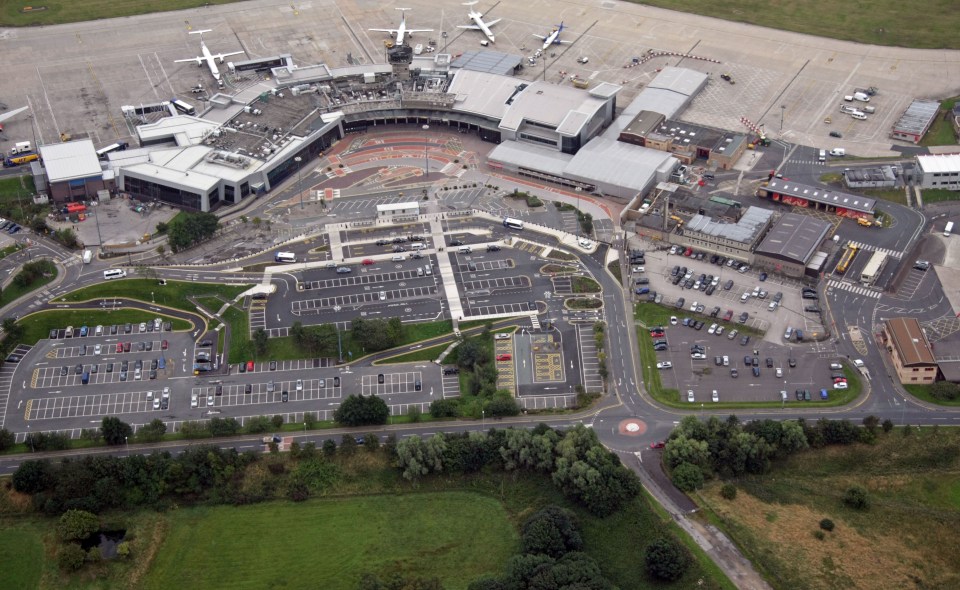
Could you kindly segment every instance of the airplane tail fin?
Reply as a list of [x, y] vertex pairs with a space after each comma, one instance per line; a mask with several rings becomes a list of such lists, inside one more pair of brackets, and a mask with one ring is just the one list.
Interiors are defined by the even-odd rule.
[[463, 5], [468, 6], [472, 6], [477, 4], [478, 2], [478, 0], [474, 0], [469, 2], [464, 2]]
[[558, 32], [562, 32], [564, 28], [564, 25], [562, 20], [561, 22], [558, 26], [557, 24], [558, 30]]

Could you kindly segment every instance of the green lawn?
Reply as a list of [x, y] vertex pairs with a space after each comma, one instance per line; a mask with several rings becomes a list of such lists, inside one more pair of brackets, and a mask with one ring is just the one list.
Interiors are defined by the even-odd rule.
[[[201, 7], [207, 4], [225, 4], [236, 0], [54, 0], [35, 3], [13, 2], [0, 2], [0, 25], [20, 27], [27, 26], [48, 25], [113, 18], [156, 12], [180, 10]], [[26, 13], [20, 11], [25, 6], [44, 7], [46, 10], [37, 10]]]
[[[792, 0], [788, 2], [770, 2], [763, 0], [729, 0], [722, 2], [707, 0], [630, 0], [635, 3], [719, 18], [726, 20], [755, 24], [766, 27], [870, 44], [924, 48], [960, 48], [960, 37], [955, 33], [960, 26], [960, 16], [954, 0], [929, 0], [923, 4], [923, 10], [910, 12], [909, 18], [904, 18], [903, 3], [898, 0], [872, 0], [853, 4], [842, 0]], [[684, 22], [681, 16], [675, 16], [676, 22]]]
[[438, 358], [441, 353], [451, 344], [446, 343], [435, 346], [424, 348], [395, 356], [379, 361], [374, 364], [391, 364], [422, 361], [432, 361]]
[[[230, 326], [230, 336], [228, 362], [233, 363], [243, 362], [252, 358], [253, 348], [249, 334], [248, 313], [231, 306], [221, 315], [221, 319]], [[270, 358], [260, 359], [261, 360], [271, 360]], [[305, 358], [302, 353], [299, 358]], [[275, 360], [284, 360], [277, 357]]]
[[160, 285], [153, 279], [123, 279], [103, 282], [71, 292], [65, 295], [61, 300], [76, 302], [104, 298], [119, 297], [137, 299], [188, 311], [195, 311], [195, 307], [186, 298], [190, 296], [218, 295], [230, 301], [245, 290], [250, 289], [250, 285], [236, 286], [222, 284], [195, 282], [167, 281], [166, 285]]
[[615, 260], [610, 262], [607, 266], [608, 269], [618, 282], [622, 283], [622, 279], [620, 262], [617, 260]]
[[13, 282], [0, 294], [0, 308], [12, 302], [26, 294], [40, 289], [56, 279], [58, 272], [55, 267], [53, 271], [50, 275], [42, 277], [25, 287], [22, 287]]
[[912, 385], [908, 384], [903, 386], [906, 390], [909, 393], [918, 399], [930, 403], [945, 406], [960, 406], [960, 399], [952, 400], [942, 400], [934, 397], [929, 393], [930, 385]]
[[0, 588], [15, 589], [31, 589], [39, 586], [44, 556], [44, 550], [40, 534], [35, 527], [4, 522], [0, 529]]
[[443, 493], [373, 496], [309, 501], [302, 503], [270, 503], [240, 507], [188, 508], [171, 513], [170, 528], [144, 581], [144, 589], [270, 588], [313, 588], [355, 590], [364, 571], [385, 577], [392, 573], [439, 578], [449, 590], [464, 589], [469, 582], [482, 575], [499, 573], [504, 563], [517, 549], [518, 535], [501, 503], [490, 497], [475, 493], [451, 492]]
[[901, 188], [891, 188], [889, 189], [864, 189], [863, 193], [871, 197], [885, 200], [903, 205], [907, 205], [907, 200], [905, 195], [905, 191]]
[[951, 98], [941, 103], [940, 111], [936, 119], [925, 136], [921, 140], [920, 145], [927, 146], [932, 146], [953, 145], [957, 144], [957, 138], [952, 125], [951, 118], [944, 117], [944, 113], [949, 113], [957, 102], [957, 98]]
[[90, 326], [144, 322], [159, 317], [171, 321], [174, 330], [190, 330], [192, 326], [189, 322], [181, 319], [169, 317], [161, 313], [147, 312], [138, 310], [122, 309], [112, 311], [102, 310], [83, 310], [53, 310], [37, 312], [20, 319], [18, 323], [24, 326], [25, 330], [24, 336], [21, 342], [29, 345], [33, 345], [40, 340], [48, 337], [51, 329], [62, 329], [69, 326], [78, 327], [85, 325]]
[[960, 191], [954, 191], [943, 189], [924, 189], [921, 193], [921, 197], [925, 205], [936, 202], [951, 201], [960, 200]]

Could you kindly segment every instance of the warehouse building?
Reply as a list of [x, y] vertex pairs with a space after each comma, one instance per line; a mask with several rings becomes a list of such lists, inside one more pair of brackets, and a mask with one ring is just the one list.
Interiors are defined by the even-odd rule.
[[798, 207], [812, 208], [834, 213], [839, 216], [851, 218], [864, 218], [874, 215], [876, 200], [859, 195], [850, 194], [802, 184], [786, 179], [772, 178], [757, 190], [757, 197]]
[[891, 133], [892, 138], [911, 142], [915, 144], [919, 143], [937, 117], [941, 102], [935, 101], [918, 99], [913, 101], [900, 117], [894, 126]]
[[115, 185], [114, 173], [110, 170], [103, 170], [92, 141], [88, 139], [39, 146], [39, 150], [44, 178], [37, 186], [41, 186], [45, 182], [50, 199], [57, 203], [82, 200], [95, 199], [100, 190], [114, 191]]
[[[806, 275], [816, 276], [827, 255], [818, 253], [818, 249], [827, 238], [833, 226], [829, 223], [810, 216], [787, 213], [780, 217], [754, 251], [753, 263], [756, 268], [765, 269], [798, 279]], [[812, 263], [819, 260], [818, 264]]]
[[921, 188], [956, 190], [960, 190], [960, 154], [945, 154], [941, 155], [920, 155], [916, 156], [918, 178]]
[[725, 170], [731, 168], [744, 152], [748, 144], [747, 137], [743, 134], [709, 128], [668, 118], [654, 111], [642, 111], [620, 132], [619, 141], [671, 153], [681, 162], [689, 165], [698, 160], [703, 161], [708, 168]]

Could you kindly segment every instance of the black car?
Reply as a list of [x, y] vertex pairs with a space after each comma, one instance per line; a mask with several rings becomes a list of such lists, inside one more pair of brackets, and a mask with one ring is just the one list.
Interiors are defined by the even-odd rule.
[[446, 375], [454, 375], [459, 373], [459, 368], [457, 367], [447, 367], [443, 369], [443, 374]]
[[375, 241], [377, 246], [381, 246], [385, 245], [389, 243], [387, 240], [383, 239], [379, 239]]
[[695, 325], [695, 329], [699, 331], [700, 330], [703, 328], [704, 324], [704, 322], [702, 321], [697, 321]]
[[163, 331], [171, 331], [172, 329], [172, 323], [168, 321], [164, 321], [162, 325]]
[[148, 351], [152, 351], [153, 347], [153, 341], [147, 341], [145, 345], [145, 350]]
[[803, 401], [803, 390], [799, 389], [798, 388], [795, 392], [796, 399], [799, 401]]
[[252, 384], [249, 384], [249, 383], [245, 385], [245, 394], [251, 394], [252, 392]]
[[807, 312], [814, 313], [818, 313], [822, 310], [816, 305], [809, 305], [804, 307], [804, 311]]
[[129, 361], [127, 361], [125, 360], [121, 362], [121, 371], [127, 371], [129, 366]]
[[744, 335], [740, 340], [740, 344], [741, 346], [745, 346], [749, 343], [750, 339], [750, 335]]
[[334, 387], [340, 387], [340, 382], [341, 384], [340, 378], [339, 376], [335, 376], [333, 382], [334, 380]]
[[114, 368], [114, 363], [108, 363], [105, 368], [106, 372], [108, 373], [112, 373]]
[[680, 275], [676, 275], [672, 280], [672, 284], [674, 285], [678, 285], [682, 279], [682, 276]]
[[142, 369], [143, 367], [143, 360], [141, 359], [139, 359], [135, 361], [134, 369]]
[[281, 394], [281, 401], [285, 403], [288, 402], [288, 398], [289, 398], [287, 390], [283, 390]]
[[752, 365], [752, 357], [749, 355], [745, 355], [744, 358], [744, 367], [748, 367]]
[[209, 347], [212, 345], [212, 341], [209, 339], [206, 339], [202, 340], [198, 343], [198, 347]]
[[245, 373], [246, 371], [246, 364], [245, 362], [241, 362], [240, 364], [239, 362], [239, 372], [241, 373]]
[[60, 371], [60, 375], [62, 376], [66, 376], [68, 374], [69, 370], [67, 366], [62, 366]]
[[275, 371], [277, 368], [277, 363], [274, 359], [274, 361], [270, 361], [269, 366], [269, 370], [271, 371]]
[[450, 245], [453, 246], [460, 246], [464, 245], [464, 241], [463, 243], [461, 240], [455, 239], [453, 240], [451, 240]]
[[842, 138], [842, 133], [838, 131], [830, 131], [829, 134], [829, 136], [837, 138]]
[[749, 317], [749, 313], [747, 312], [742, 312], [740, 316], [739, 317], [739, 323], [743, 324], [747, 321]]
[[765, 362], [767, 368], [773, 368], [774, 364], [774, 360], [770, 357], [767, 357]]
[[110, 333], [111, 335], [115, 335], [118, 334], [118, 326], [116, 325], [112, 325], [110, 329]]
[[671, 271], [671, 275], [672, 277], [676, 277], [679, 273], [680, 271], [680, 267], [675, 265]]
[[75, 367], [75, 374], [81, 374], [83, 371], [83, 365], [81, 364], [77, 364]]
[[132, 324], [128, 323], [126, 323], [124, 327], [124, 333], [126, 334], [130, 334], [132, 331]]
[[149, 379], [151, 380], [155, 380], [157, 377], [157, 370], [154, 369], [149, 372]]
[[724, 291], [725, 290], [729, 290], [733, 288], [734, 283], [732, 280], [728, 280], [723, 286]]
[[151, 362], [150, 366], [151, 370], [156, 370], [158, 367], [158, 359], [152, 359]]
[[791, 368], [795, 368], [797, 364], [796, 361], [796, 359], [792, 358], [791, 357], [788, 361], [788, 363]]
[[760, 375], [760, 369], [757, 367], [753, 367], [752, 370], [753, 374], [755, 377], [759, 377]]
[[815, 292], [803, 292], [802, 294], [802, 298], [805, 299], [818, 300], [818, 294]]
[[676, 301], [675, 306], [678, 310], [683, 308], [685, 303], [685, 299], [682, 297]]
[[488, 252], [491, 252], [500, 251], [500, 246], [492, 244], [491, 244], [486, 247]]
[[710, 317], [716, 318], [721, 310], [720, 306], [716, 306], [710, 313]]
[[715, 286], [711, 284], [711, 285], [706, 288], [705, 294], [709, 296], [710, 296], [715, 292], [716, 288]]
[[145, 342], [142, 341], [137, 343], [137, 350], [142, 352], [143, 351], [144, 351], [146, 346]]

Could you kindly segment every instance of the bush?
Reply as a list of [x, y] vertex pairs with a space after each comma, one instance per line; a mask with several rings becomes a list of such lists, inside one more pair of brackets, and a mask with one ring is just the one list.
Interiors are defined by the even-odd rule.
[[861, 486], [857, 485], [849, 488], [846, 491], [843, 498], [843, 502], [850, 507], [854, 509], [863, 511], [868, 510], [870, 506], [870, 502], [867, 490]]
[[340, 405], [334, 413], [334, 420], [339, 423], [348, 426], [377, 425], [386, 424], [390, 413], [389, 408], [382, 399], [374, 395], [367, 396], [359, 395], [349, 395]]
[[95, 514], [82, 510], [67, 510], [59, 519], [56, 527], [58, 535], [62, 541], [70, 541], [83, 539], [99, 529], [99, 519]]
[[335, 455], [337, 450], [337, 445], [335, 441], [331, 439], [326, 439], [323, 443], [322, 447], [324, 455], [328, 457], [331, 457]]
[[11, 432], [5, 428], [0, 430], [0, 451], [4, 451], [9, 449], [13, 447], [15, 443], [15, 435]]
[[532, 554], [543, 554], [557, 559], [572, 551], [580, 551], [583, 547], [582, 538], [574, 516], [570, 511], [551, 505], [542, 509], [529, 518], [523, 525], [521, 540], [521, 549], [523, 553]]
[[270, 419], [265, 416], [260, 416], [252, 418], [248, 421], [245, 427], [248, 434], [257, 434], [266, 432], [271, 429], [272, 425]]
[[274, 427], [278, 429], [282, 427], [284, 423], [284, 419], [282, 415], [275, 415], [271, 418], [271, 422]]
[[63, 570], [70, 572], [79, 570], [83, 566], [86, 556], [83, 550], [78, 544], [72, 543], [68, 543], [60, 548], [58, 555], [58, 561], [59, 567]]
[[882, 429], [885, 433], [889, 433], [894, 427], [894, 423], [888, 418], [883, 421], [882, 425]]
[[834, 530], [835, 526], [834, 522], [830, 519], [824, 518], [819, 523], [820, 530], [821, 529], [829, 532]]
[[422, 413], [421, 409], [419, 405], [409, 405], [408, 408], [408, 415], [412, 423], [419, 423], [422, 417]]
[[128, 559], [131, 553], [129, 542], [123, 541], [117, 545], [117, 556], [123, 559]]
[[818, 530], [814, 531], [814, 537], [821, 541], [825, 539], [826, 537], [825, 532], [821, 530]]
[[306, 429], [311, 430], [314, 428], [317, 419], [315, 414], [312, 412], [305, 412], [303, 418], [304, 424]]
[[685, 492], [691, 492], [702, 487], [704, 479], [703, 473], [698, 466], [688, 462], [683, 462], [674, 469], [672, 473], [672, 481], [677, 488]]
[[724, 498], [728, 500], [735, 500], [737, 493], [737, 488], [732, 484], [727, 483], [723, 485], [719, 494]]
[[459, 414], [459, 405], [458, 398], [447, 398], [435, 400], [431, 403], [429, 411], [432, 417], [436, 418], [453, 417], [457, 417]]
[[937, 399], [945, 401], [951, 401], [956, 399], [960, 394], [960, 385], [947, 381], [940, 381], [933, 384], [929, 387], [929, 392], [931, 396]]
[[686, 549], [680, 545], [675, 540], [661, 537], [653, 541], [647, 548], [645, 554], [645, 560], [648, 573], [656, 579], [667, 581], [676, 581], [682, 577], [689, 565], [690, 559]]

